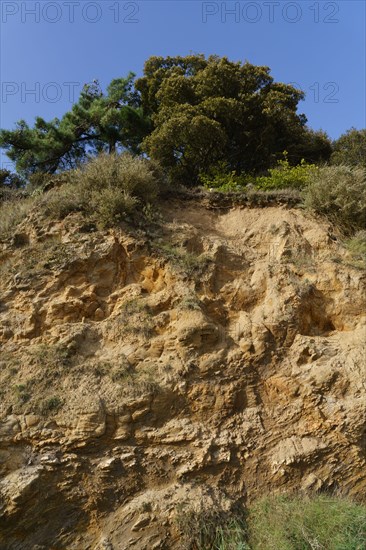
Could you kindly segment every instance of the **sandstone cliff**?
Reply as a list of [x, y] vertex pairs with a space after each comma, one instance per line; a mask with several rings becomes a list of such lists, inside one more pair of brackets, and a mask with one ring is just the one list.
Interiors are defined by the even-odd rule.
[[340, 491], [362, 500], [366, 489], [365, 271], [353, 265], [345, 249], [326, 223], [309, 217], [299, 208], [276, 205], [264, 208], [216, 205], [172, 199], [162, 205], [161, 219], [152, 220], [148, 227], [101, 232], [85, 224], [75, 213], [59, 223], [47, 223], [33, 212], [11, 241], [2, 243], [0, 276], [0, 549], [157, 549], [182, 547], [176, 516], [188, 509], [213, 506], [225, 509], [273, 491]]

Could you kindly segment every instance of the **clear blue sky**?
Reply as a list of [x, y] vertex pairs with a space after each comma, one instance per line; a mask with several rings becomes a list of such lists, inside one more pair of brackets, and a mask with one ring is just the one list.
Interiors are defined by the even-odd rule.
[[[328, 1], [299, 1], [295, 2], [275, 0], [202, 2], [197, 0], [173, 1], [75, 0], [1, 1], [1, 109], [0, 128], [12, 128], [21, 117], [31, 124], [37, 114], [49, 120], [67, 111], [85, 83], [98, 78], [104, 87], [114, 78], [125, 75], [131, 70], [138, 75], [142, 73], [144, 61], [151, 55], [186, 55], [191, 52], [224, 55], [233, 60], [247, 60], [253, 64], [268, 65], [275, 80], [297, 83], [306, 93], [306, 100], [300, 104], [299, 112], [305, 113], [312, 128], [325, 130], [334, 139], [352, 126], [359, 128], [366, 127], [365, 103], [366, 91], [365, 32], [366, 20], [364, 0]], [[4, 156], [1, 164], [8, 162]]]

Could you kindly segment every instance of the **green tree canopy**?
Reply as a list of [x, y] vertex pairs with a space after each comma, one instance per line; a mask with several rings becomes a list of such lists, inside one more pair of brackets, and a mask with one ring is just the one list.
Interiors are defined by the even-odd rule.
[[23, 179], [18, 175], [6, 169], [0, 169], [0, 188], [13, 189], [19, 189], [24, 186], [25, 183]]
[[17, 123], [15, 130], [0, 130], [0, 146], [6, 150], [9, 157], [15, 164], [18, 172], [26, 177], [37, 172], [54, 173], [58, 171], [73, 168], [86, 159], [87, 155], [104, 151], [113, 152], [119, 147], [136, 152], [143, 138], [149, 131], [149, 122], [143, 115], [138, 96], [133, 88], [134, 74], [130, 73], [127, 77], [113, 80], [104, 95], [97, 81], [84, 86], [78, 101], [61, 119], [56, 118], [48, 122], [38, 116], [32, 129], [23, 119]]
[[268, 67], [256, 66], [249, 63], [231, 62], [225, 57], [211, 56], [206, 59], [203, 55], [192, 55], [185, 57], [152, 57], [145, 63], [144, 76], [136, 81], [135, 86], [140, 93], [142, 106], [153, 122], [153, 131], [144, 139], [143, 146], [148, 154], [169, 169], [172, 176], [194, 185], [200, 172], [221, 161], [225, 161], [229, 169], [239, 172], [261, 172], [273, 165], [280, 154], [286, 149], [291, 163], [295, 164], [303, 158], [312, 162], [329, 158], [331, 150], [330, 142], [324, 133], [310, 132], [306, 126], [306, 116], [297, 113], [297, 105], [304, 96], [303, 92], [293, 87], [273, 80]]
[[305, 97], [301, 90], [274, 80], [268, 67], [229, 61], [226, 57], [197, 55], [182, 57], [151, 57], [145, 64], [143, 76], [136, 81], [133, 72], [126, 77], [113, 80], [104, 94], [97, 80], [84, 86], [78, 101], [63, 117], [47, 121], [38, 116], [32, 127], [21, 119], [13, 130], [0, 130], [0, 147], [4, 148], [21, 176], [28, 179], [32, 174], [53, 173], [74, 168], [91, 156], [104, 152], [112, 153], [119, 150], [127, 150], [133, 153], [143, 153], [160, 162], [168, 171], [172, 179], [177, 179], [188, 185], [196, 184], [199, 174], [220, 163], [236, 173], [262, 173], [275, 164], [285, 149], [292, 166], [304, 159], [313, 163], [322, 160], [328, 160], [331, 152], [331, 144], [325, 133], [312, 131], [307, 128], [305, 115], [297, 113], [298, 104]]
[[352, 128], [345, 133], [341, 135], [339, 139], [333, 142], [333, 152], [331, 156], [331, 163], [337, 165], [342, 164], [354, 166], [362, 166], [366, 168], [366, 129], [359, 130]]

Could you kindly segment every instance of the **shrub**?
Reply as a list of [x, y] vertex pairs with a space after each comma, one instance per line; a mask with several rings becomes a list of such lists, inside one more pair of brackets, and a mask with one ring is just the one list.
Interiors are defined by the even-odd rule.
[[148, 306], [144, 301], [137, 298], [133, 298], [125, 302], [121, 307], [117, 318], [119, 325], [119, 334], [122, 335], [133, 334], [148, 338], [154, 333], [154, 327], [151, 312]]
[[82, 167], [70, 173], [69, 182], [47, 194], [43, 201], [44, 211], [51, 217], [63, 218], [72, 212], [78, 211], [82, 212], [102, 228], [110, 227], [120, 222], [123, 218], [132, 213], [140, 206], [154, 201], [159, 193], [161, 175], [157, 166], [145, 159], [131, 156], [128, 152], [120, 155], [115, 154], [111, 155], [103, 154], [91, 160]]
[[30, 197], [26, 198], [22, 197], [16, 199], [4, 201], [5, 202], [0, 201], [0, 238], [9, 238], [13, 233], [15, 229], [28, 215], [35, 203], [34, 199]]
[[28, 186], [31, 193], [39, 190], [43, 190], [42, 191], [56, 183], [56, 182], [60, 176], [47, 173], [39, 172], [29, 175], [29, 182]]
[[201, 310], [200, 301], [197, 296], [194, 292], [187, 292], [182, 298], [180, 302], [178, 303], [177, 308], [180, 310], [194, 310], [199, 311]]
[[362, 168], [352, 167], [343, 165], [339, 166], [328, 166], [320, 168], [311, 175], [310, 181], [304, 193], [304, 203], [307, 208], [317, 213], [325, 216], [332, 222], [339, 226], [344, 232], [351, 233], [359, 229], [364, 229], [366, 218], [366, 170]]
[[52, 190], [42, 197], [40, 205], [46, 215], [52, 218], [62, 219], [71, 213], [79, 211], [83, 212], [88, 210], [87, 196], [83, 191], [80, 185], [76, 183], [73, 184], [69, 183], [62, 186], [61, 188]]
[[52, 412], [56, 412], [62, 407], [63, 403], [61, 399], [57, 396], [53, 396], [41, 402], [39, 406], [39, 411], [43, 416], [47, 416], [48, 414]]
[[345, 164], [355, 166], [359, 165], [366, 168], [366, 129], [359, 130], [352, 128], [340, 136], [333, 144], [333, 152], [330, 160], [331, 164], [341, 165]]
[[225, 162], [221, 162], [210, 168], [209, 172], [201, 173], [199, 176], [199, 183], [208, 189], [212, 188], [218, 191], [241, 191], [250, 180], [249, 176], [239, 175], [234, 171], [230, 171], [227, 164]]
[[356, 233], [352, 238], [348, 239], [345, 243], [346, 247], [350, 254], [352, 258], [354, 267], [358, 267], [363, 268], [366, 266], [366, 230], [361, 230]]
[[28, 194], [26, 190], [24, 189], [16, 189], [11, 187], [5, 186], [0, 186], [0, 204], [3, 202], [18, 201], [27, 198]]
[[265, 176], [257, 177], [255, 181], [255, 186], [260, 189], [267, 190], [284, 189], [282, 188], [295, 189], [302, 189], [307, 185], [311, 176], [317, 173], [317, 167], [313, 164], [307, 164], [303, 158], [298, 166], [290, 166], [287, 157], [287, 152], [285, 151], [283, 160], [279, 160], [276, 167], [269, 170], [269, 175]]
[[189, 276], [195, 275], [202, 275], [205, 269], [209, 264], [211, 260], [210, 257], [204, 254], [199, 255], [189, 252], [181, 246], [176, 246], [166, 243], [157, 243], [155, 246], [156, 250], [168, 260], [175, 268]]
[[151, 163], [147, 160], [139, 157], [135, 157], [128, 153], [124, 153], [120, 155], [114, 154], [110, 155], [106, 154], [102, 154], [90, 161], [81, 168], [75, 171], [75, 177], [81, 185], [91, 191], [100, 191], [100, 189], [110, 187], [118, 189], [145, 202], [150, 202], [154, 200], [158, 194], [159, 188], [156, 171], [156, 166]]
[[201, 509], [196, 511], [192, 510], [185, 511], [181, 509], [177, 516], [177, 525], [181, 534], [182, 542], [182, 549], [187, 550], [250, 550], [246, 542], [246, 526], [244, 518], [244, 512], [240, 513], [236, 512], [226, 512], [219, 509], [215, 510], [205, 510], [203, 505]]
[[30, 386], [29, 382], [25, 384], [19, 384], [15, 386], [14, 385], [14, 390], [16, 397], [17, 397], [20, 404], [24, 404], [28, 402], [31, 399]]
[[356, 233], [354, 237], [346, 241], [346, 246], [353, 256], [360, 259], [365, 259], [366, 253], [366, 230], [361, 230]]
[[136, 207], [138, 200], [127, 192], [117, 188], [109, 186], [98, 191], [94, 191], [91, 195], [91, 203], [95, 205], [94, 216], [93, 215], [94, 220], [100, 227], [105, 228], [110, 227], [122, 221], [125, 216], [132, 213]]

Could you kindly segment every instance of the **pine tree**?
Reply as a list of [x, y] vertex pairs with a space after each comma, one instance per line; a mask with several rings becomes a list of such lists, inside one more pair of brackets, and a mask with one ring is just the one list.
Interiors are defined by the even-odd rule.
[[111, 153], [119, 149], [126, 149], [133, 152], [139, 152], [139, 145], [150, 129], [149, 120], [144, 116], [139, 101], [139, 97], [133, 89], [134, 74], [130, 73], [127, 77], [113, 80], [104, 95], [98, 81], [85, 85], [78, 101], [61, 119], [56, 118], [48, 122], [40, 117], [36, 118], [34, 126], [30, 127], [24, 120], [19, 121], [14, 130], [0, 130], [0, 146], [6, 150], [9, 158], [15, 163], [18, 173], [26, 177], [38, 172], [51, 173], [74, 168], [82, 163], [91, 155], [104, 151]]

